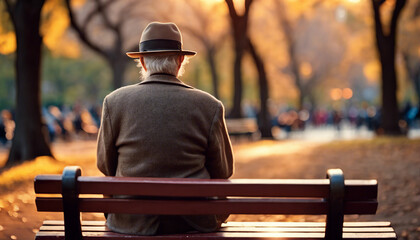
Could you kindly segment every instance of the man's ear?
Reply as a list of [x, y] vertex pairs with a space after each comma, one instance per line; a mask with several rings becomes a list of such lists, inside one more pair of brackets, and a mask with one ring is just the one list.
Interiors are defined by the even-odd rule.
[[140, 57], [139, 59], [141, 64], [142, 64], [142, 66], [146, 72], [147, 70], [144, 60], [144, 57]]
[[180, 68], [182, 64], [183, 60], [184, 62], [184, 57], [186, 56], [182, 55], [179, 55], [178, 58], [178, 68]]

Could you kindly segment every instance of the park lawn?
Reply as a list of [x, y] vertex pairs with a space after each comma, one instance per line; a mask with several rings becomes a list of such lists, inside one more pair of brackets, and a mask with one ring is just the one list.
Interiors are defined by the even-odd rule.
[[[342, 168], [347, 179], [378, 179], [379, 185], [379, 203], [378, 214], [374, 216], [350, 216], [349, 220], [357, 219], [368, 220], [390, 220], [398, 233], [400, 239], [420, 239], [420, 190], [419, 186], [420, 178], [420, 139], [414, 140], [403, 138], [377, 138], [372, 140], [364, 140], [342, 141], [326, 143], [293, 140], [287, 141], [259, 141], [234, 144], [235, 164], [234, 178], [324, 178], [327, 168]], [[52, 147], [53, 153], [57, 160], [46, 157], [41, 157], [11, 169], [0, 174], [0, 239], [28, 239], [32, 238], [44, 219], [58, 219], [63, 217], [59, 214], [43, 213], [37, 213], [34, 205], [33, 178], [39, 174], [60, 174], [65, 165], [78, 165], [82, 167], [82, 175], [89, 176], [102, 175], [96, 168], [96, 141], [80, 141], [67, 143], [55, 143]], [[230, 220], [238, 220], [301, 221], [308, 220], [323, 221], [323, 217], [303, 216], [236, 216], [230, 216]], [[96, 215], [86, 215], [87, 219], [103, 218], [101, 214]], [[0, 153], [0, 158], [6, 158], [8, 154], [4, 151]]]

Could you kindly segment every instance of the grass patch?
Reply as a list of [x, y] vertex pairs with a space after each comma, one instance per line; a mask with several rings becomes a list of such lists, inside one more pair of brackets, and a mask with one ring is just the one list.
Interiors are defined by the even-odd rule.
[[5, 191], [10, 189], [21, 183], [29, 181], [33, 181], [36, 175], [43, 174], [61, 174], [62, 171], [65, 165], [64, 163], [57, 161], [50, 157], [44, 156], [35, 159], [31, 161], [28, 161], [17, 166], [11, 168], [6, 171], [2, 172], [0, 176], [0, 194]]

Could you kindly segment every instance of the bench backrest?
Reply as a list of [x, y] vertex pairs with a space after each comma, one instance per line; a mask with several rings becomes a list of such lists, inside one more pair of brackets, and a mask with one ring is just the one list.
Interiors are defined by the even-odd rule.
[[[222, 180], [210, 179], [171, 179], [149, 178], [97, 177], [82, 177], [79, 167], [67, 167], [62, 175], [40, 175], [35, 178], [35, 193], [40, 194], [36, 198], [36, 204], [38, 211], [63, 212], [71, 218], [80, 218], [79, 212], [132, 213], [142, 214], [183, 215], [212, 214], [295, 214], [304, 215], [323, 214], [327, 215], [327, 223], [326, 234], [332, 230], [342, 228], [343, 214], [375, 214], [377, 207], [377, 180], [345, 180], [341, 170], [328, 170], [328, 179], [293, 180], [241, 179]], [[132, 195], [134, 198], [105, 198], [96, 194], [117, 195]]]
[[226, 118], [226, 123], [229, 134], [244, 133], [253, 133], [258, 131], [258, 126], [257, 122], [255, 118], [240, 118], [236, 119], [228, 118], [227, 120]]

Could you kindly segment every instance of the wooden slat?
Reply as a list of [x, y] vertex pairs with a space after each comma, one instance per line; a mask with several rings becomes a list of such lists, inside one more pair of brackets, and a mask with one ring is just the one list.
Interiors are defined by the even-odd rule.
[[[230, 180], [186, 179], [135, 178], [117, 177], [79, 177], [79, 193], [84, 194], [136, 195], [151, 196], [190, 197], [225, 196], [266, 197], [315, 197], [324, 198], [328, 196], [329, 190], [329, 180], [325, 179], [305, 179], [301, 180], [295, 179], [234, 179]], [[357, 199], [361, 200], [377, 198], [377, 180], [346, 180], [346, 200], [353, 200]], [[35, 192], [41, 194], [48, 194], [61, 193], [61, 175], [40, 175], [35, 178]]]
[[[84, 220], [80, 223], [84, 226], [103, 226], [105, 225], [105, 221], [98, 221], [88, 220]], [[64, 221], [62, 220], [44, 220], [43, 223], [43, 225], [48, 226], [48, 225], [53, 226], [57, 226], [64, 225]]]
[[[299, 228], [308, 227], [325, 227], [325, 222], [240, 222], [230, 221], [221, 225], [224, 227], [301, 227]], [[368, 222], [344, 222], [343, 226], [346, 227], [390, 227], [391, 223], [387, 221], [370, 221]], [[82, 223], [83, 226], [105, 226], [105, 221], [84, 220]], [[61, 220], [44, 220], [43, 225], [48, 226], [63, 226], [65, 221]]]
[[[232, 222], [230, 221], [222, 225], [227, 227], [229, 226], [250, 227], [248, 226], [255, 227], [325, 227], [326, 223], [324, 222]], [[346, 227], [387, 227], [391, 226], [391, 223], [386, 221], [371, 221], [367, 222], [344, 222], [343, 226]], [[55, 222], [62, 225], [65, 223], [63, 221]], [[97, 221], [96, 224], [100, 225], [101, 221]], [[102, 220], [102, 224], [105, 224], [105, 221]], [[86, 224], [90, 224], [87, 221]]]
[[[296, 232], [294, 233], [303, 232], [318, 232], [325, 233], [325, 227], [264, 227], [253, 227], [247, 226], [249, 227], [223, 227], [219, 230], [222, 232]], [[393, 232], [393, 227], [344, 227], [342, 232], [357, 233], [380, 233]], [[104, 226], [82, 226], [82, 231], [91, 232], [109, 232], [111, 231], [108, 227]], [[64, 231], [64, 225], [56, 226], [42, 225], [39, 231]]]
[[[319, 214], [327, 214], [327, 203], [321, 199], [239, 199], [217, 200], [152, 200], [130, 199], [92, 198], [90, 199], [79, 199], [79, 208], [81, 212], [97, 212], [120, 213], [153, 214], [185, 215], [210, 214], [300, 214], [304, 215]], [[377, 204], [378, 203], [374, 200], [359, 202], [345, 202], [344, 214], [372, 214], [376, 212]], [[38, 211], [62, 212], [62, 202], [61, 198], [48, 198], [36, 197], [36, 204]]]
[[[181, 234], [157, 236], [145, 236], [125, 235], [112, 232], [84, 232], [83, 235], [84, 239], [129, 239], [144, 240], [148, 239], [163, 240], [171, 240], [188, 239], [192, 240], [197, 239], [218, 239], [245, 240], [243, 239], [251, 240], [274, 239], [279, 239], [288, 240], [297, 239], [318, 240], [324, 238], [324, 233], [267, 233], [245, 232], [237, 233], [239, 232], [229, 233], [224, 232], [208, 233], [203, 233]], [[343, 239], [350, 240], [361, 239], [382, 240], [389, 239], [387, 240], [396, 239], [395, 233], [343, 233]], [[55, 239], [63, 239], [64, 235], [63, 231], [57, 232], [47, 232], [41, 231], [36, 234], [36, 240], [44, 239], [42, 240]]]
[[[104, 225], [102, 226], [82, 226], [82, 231], [85, 232], [109, 232], [111, 231], [109, 228]], [[42, 225], [39, 230], [42, 231], [52, 231], [56, 232], [60, 231], [64, 231], [64, 225], [59, 225], [61, 226], [55, 225], [56, 226], [46, 225]]]
[[[230, 222], [223, 224], [223, 228], [219, 232], [206, 234], [198, 233], [182, 235], [148, 236], [123, 235], [109, 231], [104, 225], [105, 221], [83, 221], [82, 224], [85, 231], [83, 235], [87, 239], [99, 239], [103, 238], [108, 239], [139, 239], [137, 240], [149, 239], [220, 239], [220, 237], [231, 239], [248, 239], [252, 240], [263, 239], [322, 239], [325, 223], [319, 222]], [[344, 222], [344, 239], [397, 239], [389, 222]], [[56, 239], [63, 239], [63, 221], [46, 220], [43, 226], [35, 239], [41, 240]]]

